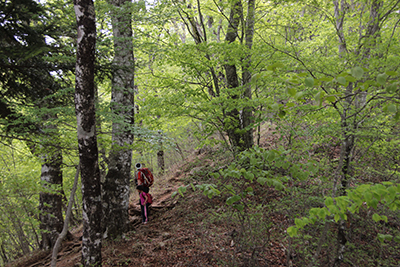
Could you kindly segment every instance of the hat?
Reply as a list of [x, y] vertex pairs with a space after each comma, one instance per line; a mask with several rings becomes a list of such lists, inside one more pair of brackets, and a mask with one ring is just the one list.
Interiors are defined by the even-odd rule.
[[141, 163], [137, 163], [135, 166], [137, 170], [138, 169], [142, 168], [142, 164]]

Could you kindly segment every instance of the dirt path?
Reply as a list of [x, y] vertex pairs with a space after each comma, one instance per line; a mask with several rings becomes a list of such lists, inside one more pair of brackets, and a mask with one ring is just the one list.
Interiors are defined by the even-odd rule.
[[[159, 218], [165, 212], [173, 208], [176, 202], [171, 198], [171, 194], [181, 185], [180, 180], [180, 170], [172, 175], [172, 178], [162, 180], [155, 184], [150, 193], [153, 195], [153, 203], [150, 209], [151, 219]], [[57, 267], [71, 267], [80, 266], [81, 256], [81, 243], [82, 229], [71, 230], [73, 235], [71, 239], [64, 241], [58, 255]], [[22, 258], [6, 267], [46, 267], [50, 266], [51, 260], [51, 253], [47, 251], [37, 251]], [[133, 233], [141, 227], [141, 218], [140, 207], [138, 204], [138, 197], [133, 193], [130, 200], [129, 213]], [[113, 255], [109, 255], [109, 247], [108, 244], [103, 245], [103, 266], [120, 266], [107, 263]], [[126, 243], [127, 240], [122, 240], [121, 243]], [[132, 244], [129, 244], [130, 249]], [[108, 243], [106, 241], [102, 243]]]

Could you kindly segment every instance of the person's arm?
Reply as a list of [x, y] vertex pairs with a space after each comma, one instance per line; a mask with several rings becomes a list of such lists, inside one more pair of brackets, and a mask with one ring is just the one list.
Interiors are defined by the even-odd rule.
[[148, 200], [148, 196], [147, 193], [143, 193], [144, 199], [145, 197], [145, 201], [144, 205], [146, 205]]

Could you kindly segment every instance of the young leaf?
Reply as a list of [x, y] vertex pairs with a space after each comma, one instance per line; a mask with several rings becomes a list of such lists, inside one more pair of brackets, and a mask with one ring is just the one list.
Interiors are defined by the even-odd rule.
[[388, 74], [382, 73], [384, 74], [380, 74], [378, 75], [376, 81], [377, 79], [377, 81], [380, 85], [384, 85], [386, 83], [387, 75]]
[[363, 77], [364, 71], [361, 67], [356, 67], [351, 70], [351, 75], [357, 79], [361, 79]]
[[226, 200], [226, 203], [229, 205], [231, 205], [236, 202], [240, 200], [241, 198], [239, 195], [235, 195], [230, 197]]
[[297, 236], [298, 232], [298, 228], [293, 226], [292, 226], [288, 228], [287, 231], [287, 232], [291, 238], [292, 237]]
[[372, 217], [372, 219], [376, 222], [378, 222], [382, 219], [381, 216], [376, 213], [374, 213]]
[[339, 76], [341, 77], [337, 77], [336, 80], [338, 83], [344, 86], [347, 84], [347, 81], [345, 77]]
[[263, 186], [267, 181], [267, 178], [263, 177], [259, 177], [257, 180], [257, 182]]
[[243, 211], [244, 207], [244, 205], [242, 204], [236, 204], [232, 206], [234, 207], [233, 208], [237, 209], [239, 211]]
[[390, 84], [390, 85], [386, 87], [386, 91], [389, 93], [395, 93], [397, 90], [397, 84]]
[[295, 96], [297, 92], [295, 88], [288, 88], [287, 90], [290, 96], [294, 97]]
[[306, 86], [309, 87], [313, 87], [314, 85], [314, 79], [312, 77], [308, 77], [304, 79], [306, 80], [304, 81]]

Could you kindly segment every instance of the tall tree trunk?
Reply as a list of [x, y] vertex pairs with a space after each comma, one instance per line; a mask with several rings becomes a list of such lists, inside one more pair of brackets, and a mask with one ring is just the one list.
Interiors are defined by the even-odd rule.
[[334, 14], [336, 21], [336, 30], [339, 42], [339, 56], [341, 57], [347, 52], [347, 48], [345, 39], [344, 34], [344, 27], [343, 27], [345, 15], [345, 8], [346, 2], [345, 0], [341, 0], [340, 4], [338, 0], [333, 0], [334, 6]]
[[243, 134], [244, 147], [250, 148], [254, 145], [253, 130], [251, 126], [253, 122], [253, 109], [251, 106], [250, 100], [252, 99], [251, 78], [252, 75], [250, 71], [251, 65], [251, 51], [253, 43], [254, 32], [255, 16], [255, 0], [249, 0], [248, 5], [247, 16], [245, 30], [245, 44], [248, 50], [248, 54], [244, 61], [243, 78], [244, 94], [244, 98], [248, 101], [248, 105], [243, 109], [242, 116], [242, 128], [245, 130]]
[[120, 236], [129, 230], [129, 216], [128, 212], [131, 174], [132, 146], [134, 136], [130, 127], [134, 125], [134, 65], [131, 14], [129, 4], [131, 0], [111, 0], [114, 9], [112, 13], [112, 21], [114, 41], [114, 49], [115, 53], [113, 65], [114, 69], [112, 84], [112, 91], [111, 108], [115, 117], [112, 127], [112, 146], [109, 157], [108, 171], [103, 188], [104, 212], [105, 221], [104, 230], [104, 236], [114, 238]]
[[82, 262], [83, 266], [102, 266], [101, 250], [102, 244], [102, 211], [100, 173], [98, 163], [98, 152], [96, 130], [95, 101], [94, 76], [94, 66], [96, 37], [95, 14], [94, 4], [92, 0], [74, 0], [74, 7], [76, 16], [78, 37], [77, 42], [76, 76], [75, 91], [75, 105], [77, 121], [77, 130], [80, 162], [81, 168], [83, 226], [82, 247]]
[[[62, 230], [63, 223], [62, 206], [62, 172], [61, 168], [62, 164], [62, 156], [60, 151], [49, 151], [47, 155], [42, 156], [44, 161], [41, 171], [41, 181], [44, 188], [43, 192], [40, 193], [40, 202], [39, 206], [40, 212], [40, 229], [43, 230], [41, 237], [41, 249], [46, 250], [51, 249], [55, 243], [59, 234]], [[54, 192], [54, 186], [58, 187], [57, 191]]]
[[[342, 131], [341, 158], [342, 162], [339, 164], [341, 175], [339, 191], [340, 195], [344, 195], [348, 183], [351, 160], [351, 154], [354, 144], [354, 134], [351, 130], [351, 125], [348, 120], [347, 116], [352, 111], [352, 98], [353, 88], [352, 84], [349, 84], [346, 89], [345, 94], [345, 105], [344, 109], [341, 113], [341, 127]], [[347, 48], [344, 33], [344, 28], [345, 8], [346, 2], [345, 0], [341, 0], [341, 2], [334, 0], [334, 13], [336, 21], [336, 29], [339, 45], [338, 49], [339, 57], [345, 57], [347, 53]], [[347, 240], [346, 238], [345, 225], [343, 220], [338, 222], [337, 241], [337, 254], [334, 262], [334, 266], [339, 266], [343, 260], [343, 254]]]
[[[225, 108], [224, 117], [224, 127], [229, 137], [229, 139], [234, 149], [240, 151], [244, 150], [244, 144], [242, 139], [240, 114], [234, 102], [240, 98], [239, 86], [239, 82], [236, 65], [225, 64], [225, 71], [228, 95], [229, 99], [234, 101], [229, 101], [227, 105], [232, 105]], [[230, 12], [229, 23], [225, 39], [229, 43], [233, 43], [236, 39], [238, 35], [238, 29], [243, 13], [242, 5], [241, 0], [236, 0], [233, 4]]]

